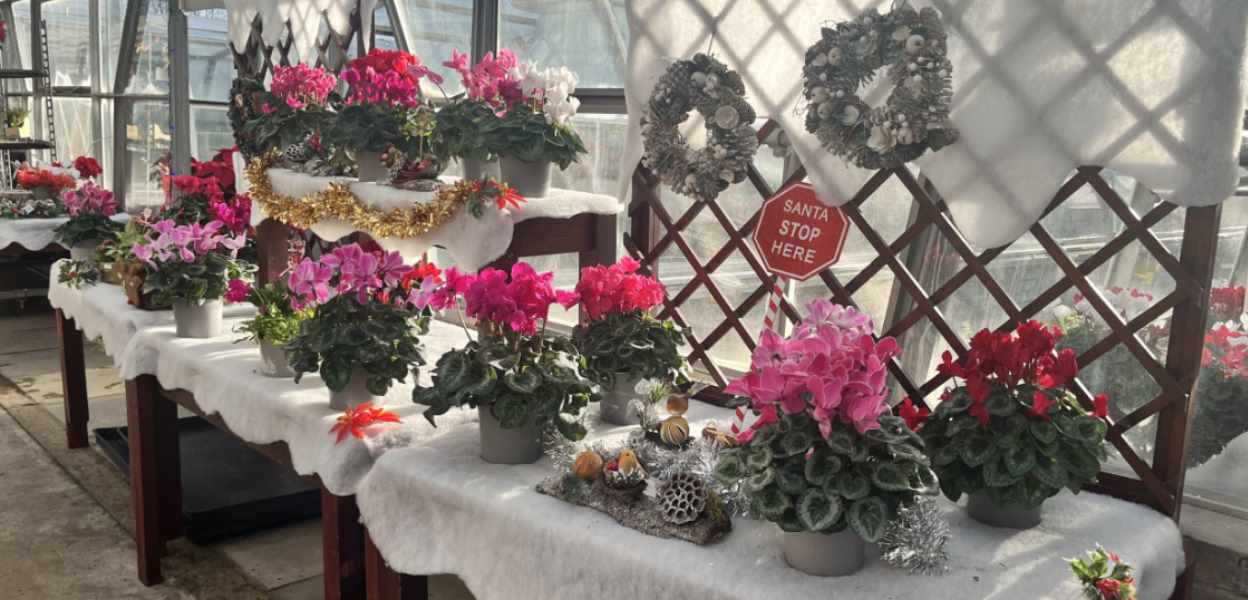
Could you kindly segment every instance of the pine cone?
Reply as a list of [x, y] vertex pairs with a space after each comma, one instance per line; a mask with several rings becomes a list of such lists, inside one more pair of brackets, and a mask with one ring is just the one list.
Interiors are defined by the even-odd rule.
[[705, 509], [708, 491], [705, 482], [700, 478], [690, 473], [684, 472], [675, 474], [660, 486], [657, 497], [662, 513], [663, 518], [668, 522], [679, 525], [689, 523], [697, 519]]

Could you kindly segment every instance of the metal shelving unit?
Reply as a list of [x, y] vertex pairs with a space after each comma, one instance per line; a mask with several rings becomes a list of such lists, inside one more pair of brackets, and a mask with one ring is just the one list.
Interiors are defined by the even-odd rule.
[[28, 160], [31, 152], [47, 152], [49, 162], [57, 161], [54, 111], [51, 90], [47, 29], [46, 21], [40, 20], [39, 41], [41, 64], [38, 69], [0, 69], [0, 105], [7, 110], [9, 103], [7, 88], [1, 81], [6, 80], [30, 80], [36, 99], [41, 96], [44, 105], [47, 139], [0, 139], [0, 189], [11, 189], [15, 188], [13, 152], [25, 151]]

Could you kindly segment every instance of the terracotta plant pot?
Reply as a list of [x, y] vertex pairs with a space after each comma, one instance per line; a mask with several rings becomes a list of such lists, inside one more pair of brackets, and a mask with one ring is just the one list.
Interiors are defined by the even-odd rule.
[[1001, 505], [996, 502], [985, 492], [979, 492], [969, 495], [967, 502], [967, 512], [974, 520], [990, 526], [1014, 529], [1027, 529], [1037, 526], [1041, 521], [1041, 512], [1040, 507], [1028, 508], [1011, 505]]
[[639, 416], [629, 408], [630, 402], [639, 396], [635, 391], [640, 378], [630, 377], [625, 374], [617, 374], [614, 386], [610, 388], [604, 388], [604, 395], [600, 402], [600, 414], [604, 422], [616, 425], [635, 425], [640, 423]]
[[464, 179], [473, 180], [481, 180], [490, 177], [497, 179], [501, 179], [500, 169], [498, 160], [483, 161], [475, 159], [468, 159], [466, 158], [461, 160]]
[[367, 373], [362, 367], [355, 367], [346, 387], [337, 391], [330, 389], [330, 407], [335, 410], [344, 411], [348, 408], [352, 408], [369, 401], [375, 406], [380, 406], [384, 404], [384, 396], [373, 395], [367, 388]]
[[276, 345], [267, 340], [261, 340], [259, 344], [262, 363], [261, 374], [271, 377], [286, 378], [294, 376], [294, 372], [289, 365], [286, 352], [284, 348]]
[[358, 172], [357, 177], [360, 182], [383, 182], [389, 178], [389, 171], [381, 159], [381, 154], [377, 152], [358, 151], [356, 155], [357, 166]]
[[521, 427], [512, 429], [504, 428], [494, 415], [490, 405], [478, 405], [481, 446], [481, 458], [489, 463], [510, 465], [519, 464], [530, 464], [540, 459], [543, 453], [540, 423], [530, 422]]
[[20, 127], [4, 127], [4, 137], [7, 139], [21, 139]]
[[173, 308], [177, 337], [203, 339], [216, 337], [222, 335], [223, 321], [223, 300], [219, 299], [207, 300], [200, 304], [178, 301], [174, 301]]
[[792, 567], [810, 575], [825, 577], [850, 575], [860, 570], [865, 562], [865, 541], [849, 527], [839, 533], [783, 532], [783, 552], [786, 562]]
[[523, 196], [530, 198], [544, 197], [549, 193], [551, 173], [551, 161], [527, 162], [514, 157], [505, 156], [499, 159], [502, 180], [507, 183]]

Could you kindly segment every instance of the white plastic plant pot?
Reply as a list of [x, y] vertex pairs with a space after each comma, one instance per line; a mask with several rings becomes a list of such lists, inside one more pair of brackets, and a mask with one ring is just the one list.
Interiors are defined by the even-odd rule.
[[261, 373], [266, 376], [280, 378], [288, 378], [294, 376], [294, 371], [290, 367], [285, 349], [267, 340], [260, 340], [259, 345], [262, 362], [261, 369]]
[[482, 404], [478, 406], [481, 447], [481, 458], [489, 463], [509, 465], [530, 464], [540, 459], [543, 453], [541, 441], [541, 424], [532, 420], [521, 427], [512, 429], [504, 428], [493, 413], [491, 405]]
[[970, 517], [979, 522], [990, 526], [1014, 529], [1028, 529], [1039, 525], [1041, 521], [1041, 507], [1028, 508], [1011, 505], [1002, 505], [993, 500], [986, 492], [978, 492], [969, 495], [967, 502], [967, 512]]
[[357, 167], [357, 177], [360, 182], [381, 182], [386, 180], [389, 175], [389, 170], [382, 161], [380, 152], [374, 152], [360, 151], [356, 153]]
[[502, 180], [515, 189], [521, 195], [528, 198], [537, 198], [546, 196], [550, 191], [551, 162], [547, 160], [532, 162], [524, 161], [515, 157], [505, 156], [499, 159]]
[[795, 532], [783, 532], [783, 552], [785, 560], [790, 566], [807, 574], [824, 577], [836, 577], [850, 575], [860, 570], [864, 566], [866, 542], [849, 527], [837, 533]]
[[367, 388], [367, 372], [361, 367], [356, 366], [353, 370], [347, 385], [341, 390], [330, 390], [330, 408], [341, 412], [367, 402], [371, 402], [374, 406], [381, 406], [384, 402], [384, 396], [373, 395]]
[[635, 425], [640, 423], [639, 416], [629, 406], [632, 400], [638, 398], [636, 388], [641, 379], [637, 377], [630, 377], [624, 374], [616, 374], [614, 386], [603, 390], [603, 396], [600, 402], [600, 413], [603, 421], [610, 424], [619, 425]]
[[465, 158], [461, 160], [463, 174], [463, 178], [469, 180], [481, 180], [491, 177], [497, 179], [501, 179], [500, 165], [498, 159], [486, 161]]
[[172, 302], [177, 337], [202, 339], [221, 336], [223, 327], [223, 302], [220, 298], [197, 303], [178, 301]]
[[69, 250], [71, 259], [77, 261], [89, 261], [93, 259], [98, 245], [98, 240], [91, 240], [70, 246]]

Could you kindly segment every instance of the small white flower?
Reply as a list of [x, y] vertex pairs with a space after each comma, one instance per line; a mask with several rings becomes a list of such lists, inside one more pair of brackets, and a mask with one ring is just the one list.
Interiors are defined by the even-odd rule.
[[812, 99], [816, 102], [822, 102], [828, 99], [830, 94], [827, 88], [822, 86], [815, 86], [811, 91]]
[[905, 43], [904, 48], [906, 53], [911, 54], [919, 52], [925, 46], [925, 38], [919, 34], [914, 34], [905, 39]]
[[714, 121], [720, 128], [727, 129], [733, 129], [740, 121], [740, 116], [735, 108], [729, 105], [725, 105], [718, 108], [714, 114]]
[[826, 102], [819, 104], [817, 112], [820, 118], [830, 118], [834, 112], [835, 108], [832, 102]]
[[907, 26], [900, 26], [892, 32], [892, 39], [899, 42], [906, 41], [911, 35], [911, 29]]

